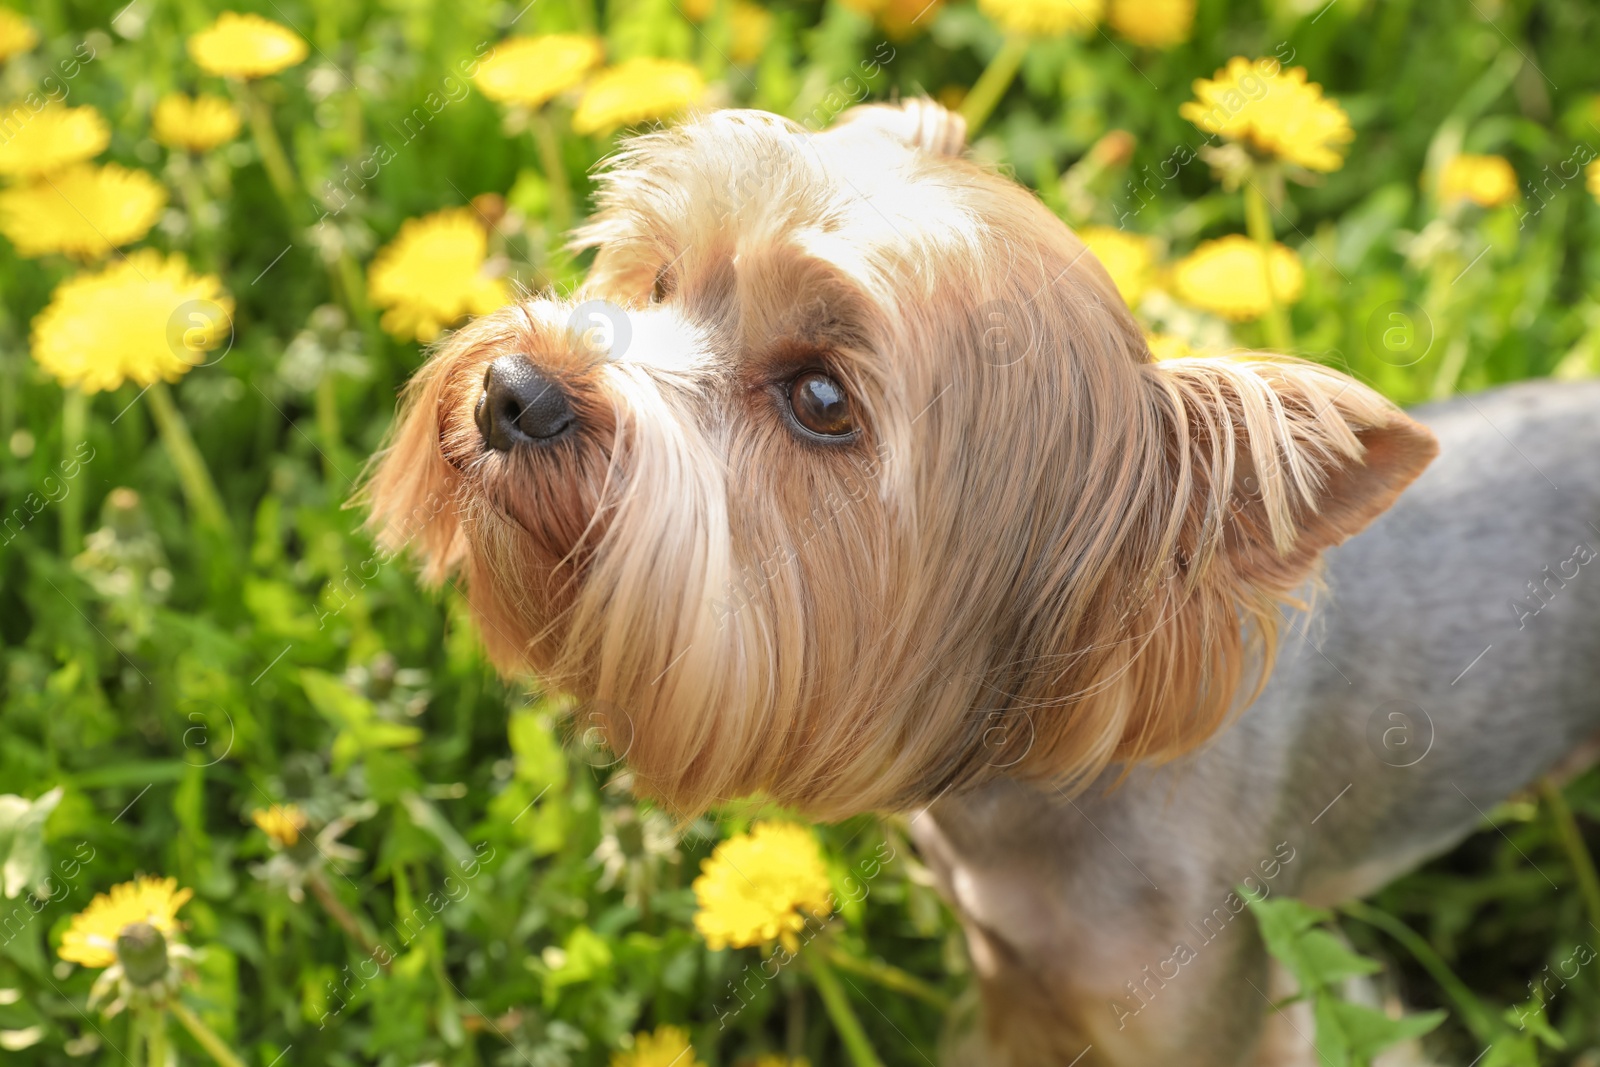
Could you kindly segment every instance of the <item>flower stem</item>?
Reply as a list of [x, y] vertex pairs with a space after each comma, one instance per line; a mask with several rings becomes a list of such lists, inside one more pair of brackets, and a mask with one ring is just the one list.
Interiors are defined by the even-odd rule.
[[1553, 819], [1557, 833], [1573, 867], [1591, 924], [1600, 930], [1600, 879], [1597, 875], [1593, 860], [1585, 844], [1579, 827], [1560, 787], [1547, 776], [1540, 781], [1540, 791]]
[[[250, 118], [250, 130], [261, 158], [261, 163], [296, 234], [309, 223], [309, 201], [272, 120], [272, 111], [248, 82], [234, 82], [234, 90]], [[372, 342], [378, 335], [372, 309], [366, 303], [366, 289], [360, 268], [341, 237], [337, 261], [325, 262], [334, 296]], [[326, 459], [331, 466], [338, 441], [339, 411], [331, 394], [326, 395], [317, 387], [317, 427], [322, 430]]]
[[[233, 86], [245, 109], [262, 164], [298, 238], [302, 228], [310, 225], [311, 202], [304, 190], [279, 137], [268, 105], [247, 81], [235, 81]], [[336, 259], [324, 261], [335, 298], [355, 322], [370, 334], [374, 331], [371, 310], [366, 301], [363, 274], [341, 236]]]
[[375, 334], [377, 324], [367, 297], [365, 277], [360, 266], [351, 253], [348, 246], [341, 240], [339, 247], [336, 279], [342, 301], [346, 309], [360, 326], [369, 334]]
[[1466, 365], [1470, 352], [1470, 346], [1466, 337], [1452, 337], [1444, 347], [1444, 352], [1430, 392], [1430, 399], [1440, 400], [1447, 399], [1455, 393], [1458, 381]]
[[[0, 445], [9, 451], [15, 426], [17, 405], [18, 375], [27, 356], [19, 351], [14, 354], [8, 351], [0, 356]], [[9, 314], [0, 310], [0, 328], [9, 327]]]
[[307, 878], [307, 884], [321, 905], [341, 928], [384, 970], [388, 971], [388, 963], [378, 959], [378, 947], [356, 916], [342, 903], [319, 871], [314, 871]]
[[204, 219], [209, 200], [201, 172], [202, 160], [198, 155], [185, 152], [173, 159], [171, 167], [188, 215], [190, 230], [190, 253], [194, 262], [207, 272], [216, 270], [212, 243], [213, 229]]
[[854, 1067], [883, 1067], [836, 976], [822, 954], [807, 953], [804, 958], [816, 988]]
[[274, 189], [293, 222], [298, 226], [304, 222], [305, 203], [297, 176], [278, 135], [267, 104], [247, 81], [236, 81], [233, 86], [245, 109], [262, 164]]
[[1454, 391], [1455, 383], [1468, 358], [1465, 341], [1458, 344], [1451, 327], [1453, 319], [1452, 306], [1455, 293], [1453, 283], [1459, 272], [1460, 264], [1456, 257], [1437, 254], [1430, 265], [1426, 288], [1421, 297], [1421, 309], [1425, 319], [1433, 331], [1430, 347], [1424, 356], [1443, 353], [1436, 361], [1438, 365], [1430, 391], [1431, 399], [1445, 399]]
[[238, 1057], [209, 1026], [180, 1001], [174, 998], [169, 1005], [172, 1012], [193, 1037], [220, 1067], [245, 1067], [243, 1060]]
[[230, 525], [212, 479], [166, 383], [158, 380], [148, 390], [151, 410], [164, 445], [179, 476], [180, 483], [195, 515], [203, 523], [224, 534], [229, 533]]
[[149, 1010], [146, 1014], [147, 1061], [150, 1067], [167, 1067], [169, 1058], [167, 1034], [166, 1012], [158, 1008]]
[[331, 481], [338, 473], [336, 457], [341, 449], [341, 424], [337, 401], [336, 384], [332, 367], [325, 362], [316, 386], [315, 397], [315, 413], [319, 434], [322, 440], [322, 455], [326, 478]]
[[[87, 396], [79, 388], [69, 387], [64, 390], [61, 436], [62, 440], [63, 470], [67, 469], [66, 464], [72, 462], [84, 437], [88, 403]], [[61, 502], [60, 542], [62, 557], [69, 559], [76, 555], [81, 543], [82, 525], [82, 496], [74, 487], [68, 486]]]
[[977, 133], [1012, 83], [1026, 55], [1030, 41], [1025, 35], [1010, 35], [993, 57], [961, 104], [960, 114], [966, 122], [969, 139]]
[[1271, 270], [1275, 241], [1267, 200], [1256, 181], [1247, 177], [1244, 184], [1244, 199], [1247, 228], [1252, 239], [1256, 241], [1261, 251], [1265, 288], [1268, 298], [1268, 309], [1264, 321], [1268, 344], [1277, 352], [1285, 354], [1290, 352], [1293, 340], [1287, 314], [1276, 292]]
[[548, 214], [549, 230], [552, 237], [565, 232], [572, 223], [572, 196], [565, 167], [560, 150], [560, 141], [545, 112], [540, 109], [534, 111], [529, 119], [548, 189]]
[[129, 1058], [131, 1067], [148, 1067], [147, 1053], [149, 1024], [147, 1012], [135, 1010], [128, 1014], [128, 1027], [127, 1040], [131, 1054]]
[[1344, 913], [1387, 934], [1407, 950], [1456, 1004], [1463, 1021], [1478, 1040], [1489, 1043], [1501, 1034], [1493, 1015], [1423, 937], [1393, 915], [1360, 901], [1351, 901], [1339, 907]]
[[927, 983], [899, 968], [880, 960], [862, 959], [833, 944], [823, 944], [818, 946], [826, 956], [830, 964], [875, 982], [887, 988], [919, 999], [942, 1011], [948, 1011], [951, 1005], [949, 998]]

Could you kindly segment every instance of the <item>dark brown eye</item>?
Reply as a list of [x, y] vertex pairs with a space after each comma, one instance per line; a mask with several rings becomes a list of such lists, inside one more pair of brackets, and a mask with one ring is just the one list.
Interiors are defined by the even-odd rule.
[[807, 431], [823, 437], [841, 437], [854, 433], [855, 427], [849, 398], [842, 386], [832, 377], [817, 371], [809, 371], [802, 374], [791, 383], [789, 390], [789, 402], [796, 421]]
[[651, 304], [660, 304], [670, 297], [675, 287], [675, 281], [669, 268], [663, 267], [656, 275], [653, 286], [651, 297]]

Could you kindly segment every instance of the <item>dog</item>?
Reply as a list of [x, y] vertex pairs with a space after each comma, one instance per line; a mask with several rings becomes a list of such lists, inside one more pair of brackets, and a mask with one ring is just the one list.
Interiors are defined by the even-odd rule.
[[1295, 1064], [1309, 1056], [1311, 1024], [1271, 1007], [1284, 992], [1251, 921], [1231, 921], [1233, 888], [1251, 877], [1319, 905], [1368, 893], [1474, 830], [1490, 805], [1532, 782], [1600, 728], [1600, 579], [1587, 546], [1600, 512], [1596, 387], [1523, 385], [1408, 415], [1347, 374], [1268, 353], [1153, 361], [1141, 330], [1097, 260], [1028, 190], [965, 157], [960, 118], [922, 100], [854, 109], [821, 134], [761, 112], [723, 111], [629, 140], [600, 178], [596, 212], [573, 243], [596, 252], [586, 283], [571, 299], [529, 298], [450, 335], [416, 376], [367, 485], [374, 530], [388, 548], [412, 547], [427, 582], [461, 580], [490, 657], [507, 674], [530, 673], [581, 698], [643, 792], [684, 819], [722, 800], [757, 792], [823, 820], [870, 811], [911, 812], [916, 841], [965, 926], [985, 1014], [971, 1061], [1001, 1067]]

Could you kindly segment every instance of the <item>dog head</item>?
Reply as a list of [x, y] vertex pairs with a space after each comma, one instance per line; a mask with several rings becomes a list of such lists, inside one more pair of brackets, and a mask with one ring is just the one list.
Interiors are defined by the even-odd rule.
[[1270, 664], [1280, 610], [1314, 577], [1319, 552], [1367, 525], [1433, 457], [1433, 438], [1369, 389], [1321, 366], [1259, 355], [1152, 362], [1141, 332], [1104, 270], [1067, 228], [1022, 187], [961, 157], [959, 120], [927, 103], [862, 109], [821, 135], [765, 113], [729, 111], [631, 140], [603, 176], [598, 211], [577, 242], [597, 250], [586, 285], [570, 300], [530, 299], [479, 319], [448, 338], [410, 385], [401, 418], [369, 484], [373, 523], [388, 546], [412, 545], [434, 582], [458, 573], [492, 659], [505, 672], [530, 671], [585, 700], [646, 791], [684, 813], [758, 790], [821, 817], [907, 807], [1001, 774], [1081, 783], [1113, 762], [1168, 758], [1199, 744], [1254, 693]]

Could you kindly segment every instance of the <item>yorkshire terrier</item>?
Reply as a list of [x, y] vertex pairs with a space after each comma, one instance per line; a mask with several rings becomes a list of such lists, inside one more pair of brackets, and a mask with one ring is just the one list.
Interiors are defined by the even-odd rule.
[[1530, 384], [1408, 415], [1356, 380], [1318, 364], [1258, 353], [1157, 361], [1101, 264], [1029, 191], [963, 156], [961, 120], [928, 102], [857, 108], [823, 134], [761, 112], [727, 111], [631, 139], [603, 176], [596, 213], [574, 242], [596, 256], [574, 300], [529, 299], [474, 321], [446, 340], [408, 388], [401, 418], [368, 484], [374, 525], [388, 547], [413, 546], [430, 582], [459, 575], [493, 662], [581, 696], [644, 791], [682, 816], [754, 792], [828, 820], [868, 811], [912, 811], [915, 837], [966, 928], [986, 1018], [970, 1060], [992, 1067], [1231, 1067], [1309, 1063], [1312, 1020], [1272, 1007], [1286, 992], [1234, 890], [1251, 882], [1322, 905], [1368, 893], [1474, 830], [1488, 808], [1556, 765], [1600, 726], [1600, 578], [1584, 572], [1600, 507], [1600, 390]]

